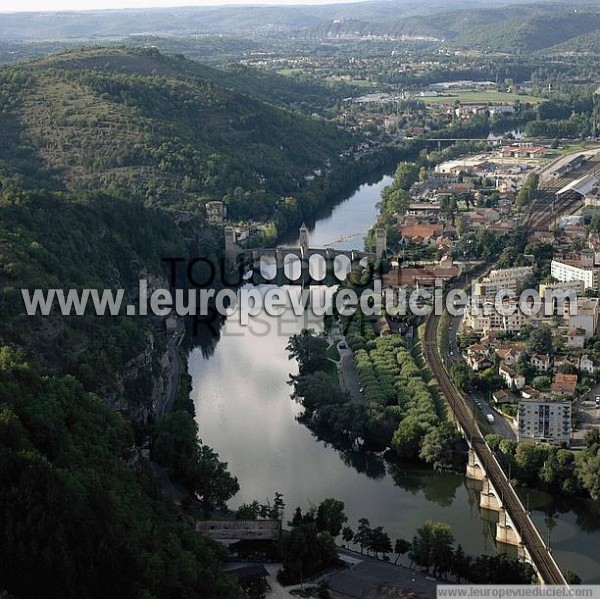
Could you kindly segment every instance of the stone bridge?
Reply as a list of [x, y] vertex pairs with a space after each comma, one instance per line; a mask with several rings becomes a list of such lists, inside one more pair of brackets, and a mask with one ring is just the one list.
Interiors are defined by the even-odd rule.
[[[275, 248], [244, 248], [237, 243], [234, 227], [225, 227], [225, 252], [227, 261], [231, 266], [236, 267], [243, 263], [247, 271], [261, 272], [261, 263], [274, 265], [275, 271], [272, 278], [265, 278], [265, 282], [271, 281], [281, 283], [283, 278], [287, 284], [300, 283], [305, 283], [310, 280], [318, 282], [334, 280], [343, 281], [353, 264], [357, 264], [365, 259], [373, 263], [386, 252], [386, 234], [384, 229], [377, 228], [376, 233], [376, 252], [327, 248], [310, 248], [308, 229], [304, 223], [299, 231], [299, 247], [279, 246]], [[296, 269], [291, 265], [296, 263]], [[314, 274], [316, 269], [320, 274]]]

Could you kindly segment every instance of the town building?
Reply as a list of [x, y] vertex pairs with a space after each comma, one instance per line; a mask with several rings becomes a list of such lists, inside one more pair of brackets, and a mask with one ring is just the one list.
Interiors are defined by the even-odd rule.
[[593, 262], [590, 264], [580, 258], [575, 260], [561, 259], [553, 259], [551, 263], [551, 276], [561, 282], [573, 282], [582, 281], [585, 289], [597, 289], [600, 282], [600, 269], [594, 267]]
[[579, 297], [577, 301], [577, 310], [576, 314], [571, 310], [568, 316], [568, 327], [577, 328], [584, 330], [585, 340], [588, 340], [595, 335], [598, 329], [598, 323], [600, 315], [600, 298], [593, 298]]
[[558, 395], [566, 395], [573, 396], [576, 391], [577, 382], [578, 378], [576, 374], [557, 373], [551, 388], [552, 393]]
[[475, 292], [479, 297], [486, 298], [494, 298], [499, 290], [509, 290], [515, 293], [520, 291], [524, 282], [533, 275], [533, 267], [530, 266], [496, 270], [492, 270], [489, 275], [481, 279], [475, 286]]
[[504, 364], [499, 367], [499, 374], [503, 379], [507, 387], [514, 389], [522, 389], [525, 385], [526, 381], [524, 376], [519, 374], [513, 369]]
[[222, 224], [226, 217], [226, 207], [224, 203], [220, 201], [210, 201], [205, 204], [207, 219], [210, 224]]
[[532, 441], [552, 443], [557, 445], [570, 444], [572, 425], [571, 420], [571, 401], [555, 401], [544, 399], [520, 399], [518, 406], [518, 428], [517, 441]]

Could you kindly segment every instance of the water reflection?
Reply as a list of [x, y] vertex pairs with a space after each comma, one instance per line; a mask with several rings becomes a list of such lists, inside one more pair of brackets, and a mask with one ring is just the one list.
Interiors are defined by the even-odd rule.
[[414, 464], [399, 461], [395, 462], [391, 461], [388, 464], [388, 471], [394, 482], [397, 486], [415, 495], [421, 492], [427, 501], [433, 502], [442, 507], [447, 507], [451, 506], [455, 499], [457, 490], [464, 484], [464, 476], [458, 474], [446, 472], [442, 473], [438, 471], [437, 476], [422, 477], [422, 470], [416, 469]]
[[[495, 551], [489, 538], [494, 538], [497, 513], [480, 511], [478, 487], [457, 474], [420, 469], [405, 463], [386, 460], [384, 456], [333, 444], [322, 431], [313, 433], [297, 421], [302, 408], [290, 399], [289, 374], [298, 372], [295, 362], [288, 360], [285, 348], [290, 336], [304, 328], [320, 329], [322, 321], [307, 314], [297, 317], [288, 311], [283, 318], [275, 319], [261, 316], [245, 328], [234, 318], [228, 319], [224, 326], [200, 327], [195, 339], [200, 345], [190, 349], [189, 372], [192, 378], [192, 396], [202, 439], [216, 450], [240, 481], [241, 490], [231, 503], [232, 508], [255, 499], [263, 502], [277, 491], [284, 493], [287, 506], [285, 517], [289, 517], [295, 506], [318, 502], [327, 497], [338, 497], [345, 502], [350, 526], [355, 527], [359, 518], [367, 516], [373, 526], [382, 525], [392, 538], [410, 538], [427, 519], [447, 522], [452, 526], [457, 541], [472, 555]], [[577, 572], [585, 582], [600, 583], [600, 504], [591, 501], [559, 499], [536, 491], [520, 490], [524, 505], [529, 502], [533, 518], [543, 537], [549, 528], [552, 549], [561, 566]], [[328, 225], [325, 219], [312, 227], [311, 240], [313, 247], [341, 239], [339, 247], [345, 249], [357, 247], [367, 227], [373, 222], [380, 190], [390, 178], [372, 186], [363, 186], [351, 200], [334, 210]], [[356, 236], [359, 224], [362, 232]]]
[[382, 525], [392, 537], [410, 538], [424, 521], [430, 519], [448, 522], [453, 528], [458, 541], [473, 555], [487, 550], [478, 513], [466, 510], [468, 492], [460, 475], [424, 470], [385, 460], [380, 454], [362, 452], [350, 447], [334, 448], [325, 435], [312, 433], [297, 420], [302, 408], [290, 399], [289, 375], [298, 372], [296, 363], [288, 359], [285, 349], [289, 336], [306, 327], [320, 329], [320, 320], [306, 313], [299, 318], [288, 312], [282, 319], [261, 316], [256, 323], [244, 328], [236, 318], [229, 318], [221, 332], [221, 338], [210, 359], [199, 350], [193, 350], [189, 357], [189, 371], [192, 377], [192, 391], [201, 438], [218, 452], [233, 474], [239, 478], [241, 490], [230, 503], [233, 508], [256, 499], [263, 501], [278, 491], [283, 493], [290, 513], [296, 507], [318, 502], [327, 497], [337, 497], [345, 502], [350, 526], [355, 527], [359, 518], [367, 516], [373, 525]]

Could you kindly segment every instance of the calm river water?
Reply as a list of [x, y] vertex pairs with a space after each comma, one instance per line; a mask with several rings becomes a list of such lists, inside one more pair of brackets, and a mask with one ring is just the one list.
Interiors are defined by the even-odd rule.
[[[286, 518], [290, 518], [296, 506], [306, 507], [327, 497], [335, 497], [344, 501], [350, 525], [355, 529], [358, 518], [367, 517], [373, 526], [382, 525], [393, 540], [399, 536], [410, 539], [418, 527], [429, 518], [451, 524], [455, 536], [469, 554], [494, 552], [488, 534], [494, 531], [494, 524], [481, 519], [476, 496], [463, 476], [406, 466], [386, 467], [379, 457], [343, 453], [317, 438], [295, 419], [300, 407], [290, 399], [289, 375], [298, 371], [295, 362], [289, 360], [285, 349], [289, 336], [307, 327], [320, 328], [321, 323], [307, 315], [298, 318], [289, 310], [282, 318], [262, 317], [243, 327], [234, 318], [227, 321], [212, 355], [208, 356], [197, 348], [189, 355], [189, 370], [192, 380], [197, 419], [202, 440], [216, 450], [240, 482], [241, 490], [229, 503], [232, 508], [255, 499], [265, 501], [277, 491], [283, 493], [286, 504]], [[600, 511], [590, 501], [552, 506], [550, 496], [532, 492], [529, 499], [535, 520], [545, 538], [549, 524], [551, 546], [561, 566], [575, 571], [587, 582], [600, 582]], [[375, 219], [377, 202], [382, 188], [391, 181], [385, 176], [379, 183], [362, 186], [348, 199], [337, 206], [330, 215], [318, 220], [309, 232], [312, 247], [362, 248], [364, 235]]]

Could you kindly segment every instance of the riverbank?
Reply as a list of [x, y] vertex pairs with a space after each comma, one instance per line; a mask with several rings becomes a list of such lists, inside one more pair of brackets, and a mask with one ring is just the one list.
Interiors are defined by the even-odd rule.
[[[221, 329], [219, 338], [205, 347], [192, 348], [189, 357], [189, 372], [192, 379], [192, 394], [200, 436], [205, 443], [214, 448], [240, 482], [240, 492], [228, 503], [232, 509], [256, 499], [263, 502], [277, 491], [283, 493], [286, 504], [286, 518], [290, 518], [295, 508], [333, 496], [344, 501], [350, 526], [355, 526], [359, 518], [367, 517], [374, 526], [381, 525], [392, 538], [411, 538], [423, 522], [429, 519], [450, 523], [465, 551], [473, 555], [494, 552], [483, 533], [473, 493], [465, 484], [463, 477], [451, 472], [438, 472], [403, 463], [387, 464], [382, 457], [354, 449], [336, 449], [297, 421], [303, 408], [290, 399], [289, 376], [298, 373], [296, 362], [288, 359], [286, 349], [289, 337], [305, 328], [322, 329], [322, 320], [307, 313], [298, 318], [289, 310], [278, 318], [261, 315], [245, 327], [229, 318]], [[327, 241], [358, 233], [363, 236], [375, 217], [381, 190], [391, 180], [386, 177], [377, 183], [361, 186], [353, 196], [335, 208], [334, 213], [316, 224], [311, 239]], [[355, 243], [356, 238], [345, 243]]]

